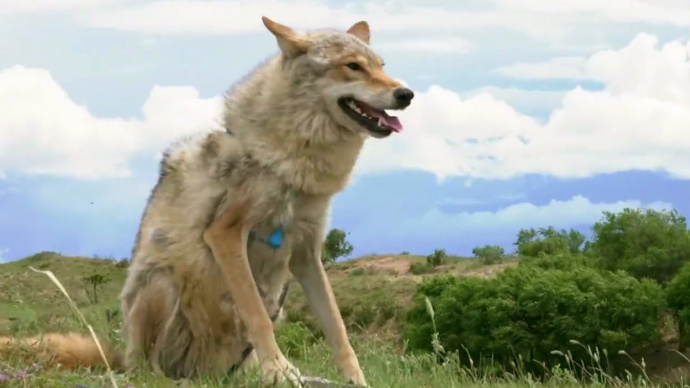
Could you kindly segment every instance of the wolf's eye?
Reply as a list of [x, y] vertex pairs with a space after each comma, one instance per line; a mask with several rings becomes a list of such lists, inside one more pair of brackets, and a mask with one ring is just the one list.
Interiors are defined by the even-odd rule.
[[361, 67], [358, 63], [352, 62], [346, 65], [348, 68], [354, 71], [358, 71], [363, 69]]

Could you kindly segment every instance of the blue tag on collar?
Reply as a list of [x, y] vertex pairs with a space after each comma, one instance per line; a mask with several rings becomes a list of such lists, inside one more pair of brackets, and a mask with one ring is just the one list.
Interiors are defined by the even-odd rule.
[[267, 244], [273, 248], [276, 249], [280, 248], [282, 246], [284, 234], [285, 231], [284, 228], [281, 228], [277, 229], [270, 235], [266, 241]]

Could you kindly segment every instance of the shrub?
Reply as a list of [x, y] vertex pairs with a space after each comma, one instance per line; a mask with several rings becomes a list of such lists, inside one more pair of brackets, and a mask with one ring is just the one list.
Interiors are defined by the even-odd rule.
[[363, 276], [367, 274], [367, 272], [365, 268], [363, 267], [359, 267], [352, 270], [348, 273], [348, 276], [356, 277], [359, 276]]
[[438, 266], [444, 263], [445, 260], [447, 255], [444, 249], [435, 249], [433, 253], [432, 254], [427, 256], [426, 259], [427, 264], [434, 267]]
[[690, 326], [690, 263], [686, 263], [668, 285], [666, 290], [667, 292], [667, 303], [673, 314], [678, 326], [679, 340], [679, 351], [684, 351], [690, 343], [690, 339], [688, 333], [688, 329]]
[[541, 361], [549, 368], [564, 360], [551, 352], [556, 350], [570, 351], [575, 362], [584, 361], [588, 366], [592, 360], [584, 349], [569, 342], [575, 340], [583, 344], [607, 350], [609, 355], [615, 355], [620, 349], [633, 353], [658, 344], [660, 340], [658, 327], [663, 306], [663, 294], [660, 286], [649, 280], [638, 280], [622, 272], [614, 273], [584, 266], [573, 266], [567, 270], [546, 269], [528, 265], [504, 271], [494, 279], [442, 277], [426, 281], [419, 285], [413, 306], [406, 318], [404, 336], [411, 349], [430, 350], [433, 328], [423, 297], [428, 297], [434, 305], [436, 326], [441, 343], [447, 351], [458, 351], [463, 361], [469, 364], [469, 356], [475, 361], [492, 359], [507, 371], [522, 359], [525, 368], [532, 373], [542, 373]]
[[552, 226], [536, 229], [533, 228], [520, 230], [515, 244], [517, 248], [517, 253], [522, 256], [536, 257], [542, 255], [549, 255], [571, 253], [577, 253], [581, 251], [581, 248], [586, 239], [584, 235], [576, 230], [572, 229], [569, 231], [564, 230], [558, 231]]
[[663, 211], [635, 209], [627, 208], [618, 213], [605, 212], [602, 220], [594, 224], [592, 242], [589, 247], [589, 253], [593, 256], [599, 258], [602, 268], [610, 270], [623, 269], [638, 278], [648, 277], [664, 283], [672, 279], [684, 263], [690, 261], [690, 233], [687, 228], [686, 219], [675, 211]]
[[434, 267], [426, 263], [415, 262], [411, 264], [409, 272], [414, 275], [421, 275], [434, 272]]
[[561, 270], [569, 270], [583, 267], [587, 267], [595, 269], [599, 269], [599, 264], [597, 260], [591, 257], [581, 254], [558, 254], [550, 256], [528, 257], [520, 258], [519, 265], [520, 267], [531, 266], [546, 270], [552, 269]]
[[504, 249], [500, 246], [496, 245], [486, 245], [482, 247], [477, 247], [472, 250], [472, 254], [477, 258], [481, 260], [483, 264], [488, 265], [497, 263], [501, 262], [503, 257], [505, 253]]

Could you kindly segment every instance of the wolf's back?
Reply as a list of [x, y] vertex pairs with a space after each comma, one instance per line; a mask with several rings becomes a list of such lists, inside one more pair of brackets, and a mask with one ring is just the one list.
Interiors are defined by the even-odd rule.
[[[107, 367], [94, 340], [90, 337], [75, 333], [49, 333], [41, 336], [25, 337], [0, 337], [0, 354], [2, 359], [14, 359], [18, 357], [24, 361], [35, 362], [49, 366], [60, 366], [66, 369], [73, 369], [95, 367]], [[112, 350], [108, 343], [100, 342], [111, 369], [118, 370], [122, 368], [122, 356]]]

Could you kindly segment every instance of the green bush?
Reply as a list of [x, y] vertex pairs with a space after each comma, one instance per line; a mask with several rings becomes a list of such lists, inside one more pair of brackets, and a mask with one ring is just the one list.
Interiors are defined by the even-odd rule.
[[411, 264], [409, 272], [414, 275], [420, 275], [434, 272], [434, 267], [427, 263], [415, 262]]
[[584, 235], [578, 231], [573, 229], [569, 231], [563, 230], [558, 231], [552, 226], [536, 229], [532, 228], [519, 230], [516, 242], [514, 244], [517, 248], [517, 253], [522, 256], [535, 257], [546, 255], [573, 253], [581, 252], [581, 249], [586, 239]]
[[667, 302], [676, 320], [678, 326], [679, 340], [679, 351], [684, 351], [690, 343], [690, 337], [688, 334], [688, 329], [690, 326], [690, 262], [683, 265], [678, 273], [667, 286]]
[[686, 219], [675, 211], [663, 211], [635, 209], [627, 208], [618, 213], [605, 212], [602, 220], [594, 224], [592, 241], [589, 247], [589, 253], [600, 260], [602, 268], [610, 270], [624, 270], [638, 278], [648, 277], [664, 283], [672, 279], [684, 263], [690, 261], [690, 233], [687, 228]]
[[352, 270], [348, 273], [348, 276], [354, 277], [367, 275], [367, 270], [363, 267], [359, 267]]
[[500, 246], [496, 245], [486, 245], [482, 247], [477, 247], [472, 250], [472, 254], [478, 259], [482, 260], [482, 264], [488, 265], [497, 263], [501, 262], [505, 253], [504, 249]]
[[438, 266], [444, 263], [447, 256], [447, 255], [444, 249], [435, 249], [433, 253], [432, 254], [427, 256], [426, 259], [427, 264], [434, 267]]
[[[585, 349], [570, 342], [572, 340], [601, 349], [606, 349], [610, 356], [622, 349], [632, 354], [660, 344], [659, 323], [664, 304], [664, 297], [660, 286], [649, 280], [638, 280], [622, 272], [614, 273], [584, 266], [573, 266], [565, 270], [540, 268], [536, 265], [526, 265], [504, 271], [494, 279], [441, 277], [423, 282], [419, 285], [413, 306], [406, 318], [404, 337], [408, 342], [410, 349], [432, 350], [433, 326], [423, 298], [428, 297], [434, 306], [436, 326], [441, 343], [447, 351], [458, 351], [462, 360], [469, 365], [471, 358], [476, 367], [478, 361], [492, 360], [508, 371], [517, 364], [536, 374], [543, 373], [542, 361], [549, 368], [565, 360], [552, 351], [570, 351], [574, 360], [590, 364], [592, 360]], [[608, 367], [615, 368], [615, 362]]]
[[594, 258], [581, 254], [558, 254], [550, 256], [528, 257], [520, 258], [519, 265], [520, 267], [531, 266], [546, 270], [552, 269], [561, 270], [570, 270], [576, 268], [587, 267], [595, 269], [599, 269], [599, 262]]

